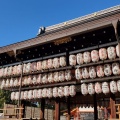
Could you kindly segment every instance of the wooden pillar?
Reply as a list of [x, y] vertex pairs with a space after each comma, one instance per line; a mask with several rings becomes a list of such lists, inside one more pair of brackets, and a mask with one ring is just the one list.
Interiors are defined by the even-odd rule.
[[44, 115], [45, 103], [45, 99], [41, 99], [41, 103], [40, 116], [40, 120], [46, 120], [44, 119]]
[[116, 114], [115, 101], [115, 95], [112, 93], [110, 93], [110, 104], [111, 114], [111, 118], [116, 118]]
[[94, 120], [97, 120], [98, 118], [98, 117], [97, 104], [97, 103], [96, 92], [93, 96], [94, 106]]
[[67, 120], [70, 120], [70, 95], [67, 99], [67, 109], [68, 113]]
[[55, 101], [55, 120], [60, 120], [60, 101], [61, 100], [57, 99]]

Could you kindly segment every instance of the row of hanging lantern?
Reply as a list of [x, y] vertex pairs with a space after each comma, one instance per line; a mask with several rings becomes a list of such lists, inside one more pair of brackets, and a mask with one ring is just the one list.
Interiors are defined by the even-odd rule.
[[[53, 68], [57, 68], [66, 66], [66, 58], [63, 56], [59, 58], [55, 58], [41, 61], [34, 62], [30, 63], [30, 62], [23, 65], [23, 73], [28, 73], [37, 71], [49, 69]], [[21, 74], [22, 70], [22, 65], [20, 64], [18, 65], [13, 66], [2, 68], [0, 70], [0, 77], [15, 75], [17, 75]]]
[[[71, 80], [71, 70], [67, 70], [65, 71], [53, 72], [52, 74], [52, 72], [47, 74], [47, 73], [35, 75], [24, 76], [22, 79], [22, 86], [30, 85], [43, 84], [56, 82], [60, 82], [67, 81]], [[20, 77], [16, 78], [12, 78], [8, 79], [7, 80], [3, 79], [1, 84], [1, 88], [3, 88], [16, 87], [20, 85]]]
[[[59, 87], [49, 88], [38, 89], [37, 91], [37, 89], [26, 91], [21, 91], [21, 95], [20, 99], [22, 100], [25, 99], [23, 100], [28, 100], [42, 98], [49, 98], [56, 97], [54, 98], [59, 97], [61, 97], [59, 98], [66, 96], [64, 97], [70, 96], [74, 96], [76, 94], [76, 90], [74, 85], [70, 85], [72, 86], [67, 86], [61, 87], [63, 86]], [[11, 100], [18, 100], [19, 98], [19, 92], [12, 92], [11, 95]]]
[[90, 52], [86, 51], [83, 53], [78, 53], [77, 55], [73, 55], [73, 54], [69, 56], [69, 63], [71, 66], [75, 66], [77, 64], [82, 65], [80, 64], [89, 63], [92, 61], [93, 62], [98, 62], [100, 60], [106, 60], [107, 58], [111, 60], [115, 59], [117, 55], [119, 58], [119, 52], [118, 45], [115, 47], [112, 46], [107, 48], [108, 49], [104, 48], [100, 48], [99, 50], [93, 50]]
[[112, 81], [109, 83], [110, 82], [106, 82], [98, 83], [100, 82], [85, 84], [86, 83], [81, 84], [81, 93], [84, 95], [90, 94], [91, 95], [95, 93], [99, 94], [102, 93], [107, 94], [111, 92], [114, 93], [118, 92], [116, 91], [120, 92], [120, 80], [116, 81]]
[[87, 67], [81, 68], [77, 68], [75, 71], [75, 76], [77, 80], [90, 78], [94, 79], [92, 78], [100, 77], [109, 76], [113, 74], [114, 75], [119, 75], [120, 73], [120, 64], [116, 62], [115, 63], [109, 64], [99, 65], [95, 67], [96, 66], [90, 66], [89, 68]]

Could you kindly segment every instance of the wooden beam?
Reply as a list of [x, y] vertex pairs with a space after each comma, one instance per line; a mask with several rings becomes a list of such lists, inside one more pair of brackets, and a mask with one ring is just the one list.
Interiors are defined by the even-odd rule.
[[61, 100], [57, 99], [55, 101], [55, 120], [60, 120], [60, 101]]
[[111, 118], [116, 118], [116, 114], [115, 101], [115, 95], [112, 93], [110, 93], [110, 104], [111, 114]]
[[41, 99], [41, 103], [40, 116], [40, 120], [46, 120], [44, 119], [44, 115], [45, 103], [45, 99]]

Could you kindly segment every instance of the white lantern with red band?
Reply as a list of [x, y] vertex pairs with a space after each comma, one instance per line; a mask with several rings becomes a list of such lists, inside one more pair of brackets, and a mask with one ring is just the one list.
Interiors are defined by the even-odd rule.
[[48, 82], [51, 83], [53, 82], [53, 73], [48, 73]]
[[75, 96], [76, 92], [76, 88], [75, 85], [71, 85], [70, 87], [69, 85], [69, 93], [72, 97]]
[[24, 98], [24, 93], [25, 92], [21, 91], [20, 99], [23, 100]]
[[104, 77], [104, 70], [102, 65], [98, 65], [96, 68], [97, 72], [97, 76], [100, 77]]
[[77, 56], [77, 64], [79, 64], [79, 65], [83, 64], [84, 60], [83, 58], [83, 54], [82, 53], [78, 53]]
[[3, 89], [6, 85], [5, 80], [2, 80], [1, 85], [1, 89]]
[[26, 66], [26, 73], [30, 73], [32, 68], [32, 64], [31, 63], [27, 63]]
[[48, 68], [47, 65], [47, 60], [43, 60], [42, 63], [42, 69], [45, 70]]
[[32, 78], [32, 84], [34, 84], [34, 86], [37, 82], [37, 80], [36, 75], [33, 75]]
[[107, 82], [103, 82], [102, 85], [102, 90], [104, 94], [108, 94], [110, 92], [109, 88], [109, 84]]
[[116, 53], [119, 58], [119, 45], [117, 45], [116, 48]]
[[90, 63], [91, 61], [91, 57], [90, 52], [84, 52], [83, 55], [84, 63]]
[[116, 52], [115, 47], [109, 47], [107, 48], [108, 58], [111, 59], [115, 59], [116, 57]]
[[101, 60], [106, 60], [107, 58], [107, 52], [106, 48], [103, 48], [99, 49], [99, 56]]
[[23, 92], [24, 96], [24, 100], [28, 99], [28, 91], [25, 91]]
[[96, 50], [92, 50], [91, 53], [91, 58], [93, 62], [98, 62], [99, 60], [99, 52]]
[[62, 67], [66, 66], [66, 57], [62, 56], [58, 59], [60, 59], [60, 66]]
[[93, 83], [89, 83], [88, 86], [88, 92], [91, 96], [92, 95], [95, 93], [94, 87], [94, 84]]
[[28, 76], [27, 77], [27, 85], [31, 85], [32, 83], [32, 76], [30, 75]]
[[112, 71], [114, 75], [119, 75], [120, 74], [120, 70], [119, 63], [113, 63], [112, 66]]
[[59, 58], [54, 58], [53, 61], [53, 67], [55, 68], [59, 68], [60, 65]]
[[28, 92], [28, 97], [29, 101], [31, 99], [33, 99], [33, 92], [34, 91], [30, 90]]
[[69, 63], [71, 66], [75, 66], [76, 64], [76, 55], [70, 55], [69, 58]]
[[75, 77], [77, 80], [81, 80], [82, 78], [82, 70], [78, 68], [75, 70]]
[[48, 98], [52, 98], [53, 94], [53, 92], [52, 88], [48, 88], [47, 91], [47, 96]]
[[85, 79], [89, 78], [89, 74], [88, 69], [89, 68], [86, 67], [82, 68], [82, 77]]
[[110, 90], [112, 93], [116, 93], [117, 91], [117, 85], [116, 81], [111, 81], [110, 84]]
[[117, 88], [120, 93], [120, 80], [118, 80], [117, 83]]
[[53, 60], [52, 59], [48, 59], [47, 61], [47, 65], [48, 69], [54, 68], [53, 67]]
[[54, 81], [54, 82], [58, 82], [59, 80], [59, 72], [55, 72], [53, 73]]
[[11, 95], [11, 100], [15, 100], [15, 92], [12, 92]]
[[4, 72], [4, 68], [1, 68], [0, 71], [0, 77], [2, 77]]
[[58, 97], [58, 89], [59, 88], [55, 87], [53, 89], [53, 97], [56, 97], [54, 98]]
[[[8, 68], [8, 76], [12, 75], [12, 66], [11, 66], [9, 67]], [[18, 67], [18, 66], [17, 65], [17, 67]]]
[[42, 90], [42, 96], [43, 98], [47, 97], [47, 89], [45, 88], [43, 89]]
[[9, 79], [7, 79], [6, 82], [6, 86], [4, 87], [8, 88], [10, 85]]
[[90, 78], [96, 78], [96, 72], [95, 67], [91, 66], [90, 68], [89, 66], [89, 74]]
[[64, 88], [62, 87], [58, 87], [58, 95], [60, 98], [64, 96]]
[[59, 74], [59, 81], [61, 81], [61, 82], [65, 80], [65, 72], [64, 71], [60, 71]]
[[21, 74], [22, 70], [22, 65], [19, 64], [17, 67], [17, 72], [16, 72], [18, 75]]
[[32, 72], [37, 71], [37, 62], [32, 62], [31, 65], [31, 70]]
[[69, 90], [69, 86], [64, 86], [64, 96], [66, 96], [66, 97], [70, 95], [69, 91], [70, 92]]
[[23, 64], [23, 73], [26, 73], [26, 64]]
[[66, 70], [65, 73], [65, 78], [67, 81], [72, 79], [70, 78], [72, 77], [71, 74], [71, 70]]
[[88, 93], [88, 88], [86, 84], [84, 82], [81, 86], [81, 92], [83, 95], [87, 95]]
[[43, 74], [42, 75], [42, 83], [44, 84], [48, 82], [47, 78], [48, 80], [47, 75], [46, 73], [45, 73]]
[[97, 82], [96, 84], [95, 82], [95, 92], [98, 94], [102, 93], [102, 89], [101, 86], [102, 88], [101, 83]]
[[4, 70], [4, 76], [8, 76], [8, 67], [5, 67]]
[[42, 62], [41, 61], [37, 61], [36, 65], [37, 63], [37, 68], [38, 72], [40, 70], [42, 70]]
[[38, 89], [37, 92], [37, 98], [42, 98], [42, 89]]
[[37, 89], [34, 89], [33, 92], [33, 99], [36, 99], [37, 97]]
[[43, 75], [39, 74], [37, 75], [36, 76], [36, 80], [37, 78], [36, 83], [38, 84], [42, 83], [42, 76]]
[[105, 64], [104, 67], [104, 72], [106, 76], [110, 76], [112, 73], [111, 65], [109, 64]]

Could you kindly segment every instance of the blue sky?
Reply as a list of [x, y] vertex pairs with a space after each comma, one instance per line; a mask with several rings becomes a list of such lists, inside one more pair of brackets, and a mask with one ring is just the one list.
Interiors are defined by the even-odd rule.
[[114, 6], [120, 4], [120, 0], [0, 0], [0, 47], [8, 45], [14, 43], [22, 41], [35, 37], [37, 33], [40, 26], [45, 26], [45, 27], [63, 22], [69, 20], [85, 15]]

